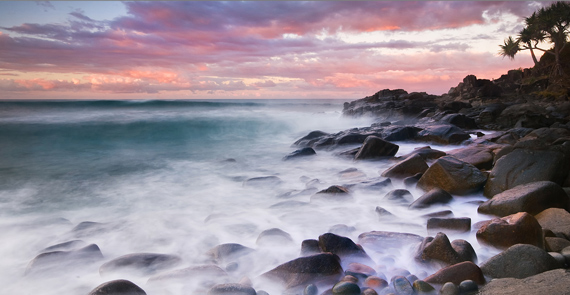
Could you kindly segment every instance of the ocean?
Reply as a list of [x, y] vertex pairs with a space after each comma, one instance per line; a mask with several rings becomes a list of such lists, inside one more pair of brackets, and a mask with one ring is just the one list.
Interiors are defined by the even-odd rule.
[[[381, 172], [396, 162], [390, 161], [356, 161], [338, 156], [338, 152], [359, 146], [349, 145], [333, 150], [318, 150], [315, 156], [283, 161], [283, 157], [297, 149], [292, 143], [315, 129], [332, 133], [352, 128], [369, 126], [379, 118], [349, 118], [342, 116], [342, 100], [226, 100], [182, 101], [4, 101], [0, 102], [0, 265], [0, 284], [5, 294], [85, 294], [101, 283], [115, 279], [129, 279], [151, 294], [203, 294], [209, 283], [204, 281], [151, 285], [146, 282], [152, 274], [128, 273], [100, 274], [98, 269], [101, 264], [123, 255], [134, 253], [156, 253], [177, 255], [182, 261], [174, 269], [206, 264], [205, 253], [214, 246], [224, 243], [236, 243], [257, 250], [229, 274], [234, 283], [247, 276], [256, 289], [279, 295], [283, 290], [281, 286], [258, 283], [256, 277], [282, 263], [299, 257], [301, 242], [331, 231], [348, 237], [356, 242], [360, 233], [376, 230], [404, 232], [427, 236], [424, 219], [409, 212], [406, 207], [381, 200], [390, 189], [353, 191], [354, 200], [347, 203], [310, 202], [311, 195], [330, 186], [381, 178]], [[94, 263], [68, 266], [64, 269], [28, 274], [29, 263], [49, 246], [80, 239], [84, 245], [97, 244], [104, 258]], [[390, 251], [367, 250], [368, 254], [382, 265], [385, 275], [403, 268], [412, 272], [428, 274], [417, 267], [410, 254], [413, 249], [397, 249]], [[443, 209], [452, 209], [456, 217], [471, 217], [473, 223], [486, 218], [475, 213], [477, 206], [469, 201], [485, 199], [480, 195], [459, 198]], [[289, 234], [291, 240], [274, 243], [259, 243], [258, 238], [261, 231], [277, 228]], [[471, 242], [480, 258], [496, 254], [479, 247], [473, 234], [456, 234], [449, 239], [462, 238]], [[375, 211], [376, 206], [382, 206], [396, 215], [390, 221], [381, 221]], [[400, 156], [426, 143], [398, 142]], [[96, 221], [98, 230], [79, 232], [75, 226]], [[247, 179], [268, 176], [273, 180], [252, 185]], [[433, 148], [446, 151], [458, 147], [429, 144]], [[409, 187], [415, 199], [424, 192]], [[405, 188], [395, 180], [393, 188]]]

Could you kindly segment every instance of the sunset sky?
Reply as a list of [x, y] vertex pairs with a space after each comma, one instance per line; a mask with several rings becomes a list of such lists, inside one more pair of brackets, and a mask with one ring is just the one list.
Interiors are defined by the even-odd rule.
[[368, 2], [310, 1], [193, 2], [35, 1], [10, 2], [0, 1], [0, 99], [112, 99], [327, 98], [358, 99], [386, 88], [442, 94], [458, 84], [467, 74], [475, 74], [478, 78], [495, 79], [511, 69], [533, 66], [530, 55], [523, 51], [514, 61], [498, 56], [499, 46], [508, 35], [515, 35], [524, 25], [524, 17], [552, 2], [514, 1], [499, 2], [429, 1], [372, 1]]

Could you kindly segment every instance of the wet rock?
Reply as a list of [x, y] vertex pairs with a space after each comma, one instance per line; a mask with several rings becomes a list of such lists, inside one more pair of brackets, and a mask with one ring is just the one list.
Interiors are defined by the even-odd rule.
[[462, 114], [448, 114], [443, 117], [440, 121], [443, 123], [451, 124], [456, 126], [460, 128], [470, 129], [474, 129], [478, 127], [476, 121], [473, 119]]
[[106, 282], [98, 286], [91, 291], [88, 295], [146, 295], [146, 292], [135, 284], [130, 281], [126, 280], [115, 280]]
[[262, 277], [277, 281], [281, 283], [287, 288], [291, 288], [299, 286], [304, 286], [311, 283], [316, 284], [321, 281], [330, 282], [338, 280], [343, 272], [340, 263], [340, 259], [337, 255], [330, 253], [323, 253], [310, 256], [298, 258], [280, 265], [273, 269], [263, 274]]
[[332, 289], [332, 293], [335, 295], [360, 295], [361, 291], [359, 286], [357, 284], [350, 282], [342, 281], [336, 284], [335, 284], [333, 288]]
[[415, 187], [420, 178], [423, 176], [423, 173], [419, 173], [412, 176], [404, 178], [403, 183], [405, 186], [406, 187]]
[[318, 289], [314, 284], [310, 284], [306, 286], [303, 292], [303, 295], [317, 295], [318, 293]]
[[448, 282], [444, 284], [440, 290], [440, 295], [459, 295], [459, 288], [455, 284], [451, 282]]
[[367, 289], [362, 289], [362, 295], [378, 295], [378, 294], [375, 290], [370, 288], [365, 288]]
[[219, 263], [229, 263], [242, 256], [252, 253], [255, 250], [236, 243], [227, 243], [225, 244], [221, 244], [209, 250], [206, 254], [210, 257], [215, 261]]
[[401, 276], [396, 276], [391, 279], [391, 283], [392, 287], [397, 295], [412, 295], [415, 293], [411, 284], [405, 277]]
[[474, 166], [468, 163], [460, 161], [453, 157], [447, 156], [437, 159], [422, 176], [417, 185], [420, 188], [427, 191], [437, 187], [442, 189], [452, 194], [462, 195], [475, 192], [482, 188], [488, 178], [478, 169]]
[[265, 176], [263, 177], [258, 177], [250, 178], [244, 181], [243, 186], [246, 187], [272, 187], [281, 184], [282, 180], [279, 177], [275, 176]]
[[419, 295], [435, 295], [437, 294], [435, 288], [428, 283], [422, 280], [415, 280], [412, 286], [414, 290], [414, 294]]
[[340, 202], [353, 200], [353, 197], [349, 193], [348, 189], [342, 186], [334, 185], [324, 190], [318, 191], [315, 195], [311, 196], [310, 201], [312, 202], [327, 201], [331, 201]]
[[366, 139], [366, 138], [370, 135], [357, 132], [347, 132], [349, 133], [339, 135], [339, 136], [335, 138], [335, 142], [337, 145], [350, 144], [359, 144], [364, 143]]
[[439, 158], [445, 156], [446, 154], [445, 152], [433, 149], [432, 150], [430, 146], [426, 146], [422, 147], [416, 148], [410, 153], [402, 156], [401, 158], [405, 159], [417, 154], [421, 156], [425, 161], [438, 159]]
[[360, 280], [364, 280], [370, 276], [376, 275], [376, 271], [372, 268], [371, 267], [364, 264], [358, 263], [350, 263], [346, 269], [345, 270], [345, 274], [353, 276], [359, 279]]
[[365, 281], [364, 282], [364, 286], [371, 288], [377, 291], [379, 291], [387, 287], [388, 287], [389, 283], [384, 279], [377, 276], [372, 276], [374, 275], [367, 277]]
[[550, 230], [557, 236], [562, 237], [566, 239], [570, 239], [570, 214], [566, 210], [555, 208], [551, 208], [545, 210], [541, 212], [535, 216], [538, 222], [543, 229]]
[[441, 231], [451, 233], [460, 233], [469, 232], [471, 229], [471, 219], [466, 217], [462, 218], [446, 218], [434, 217], [427, 220], [427, 226], [428, 234], [433, 234]]
[[362, 247], [354, 243], [351, 239], [330, 233], [326, 233], [318, 237], [319, 245], [322, 251], [332, 253], [338, 255], [342, 259], [343, 263], [350, 262], [360, 262], [369, 263], [372, 261], [370, 258], [362, 248]]
[[491, 169], [493, 166], [494, 156], [490, 148], [482, 146], [471, 146], [469, 147], [448, 151], [448, 155], [453, 156], [461, 161], [466, 162], [480, 169]]
[[127, 272], [138, 273], [144, 275], [152, 274], [158, 271], [172, 268], [181, 263], [182, 261], [180, 257], [173, 255], [150, 253], [134, 253], [121, 256], [105, 263], [99, 268], [99, 273], [103, 276], [118, 272]]
[[491, 281], [480, 289], [478, 295], [533, 295], [539, 294], [558, 295], [563, 295], [568, 294], [568, 286], [570, 286], [570, 270], [557, 269], [555, 270], [548, 271], [522, 279], [509, 278], [495, 279]]
[[566, 239], [557, 237], [545, 237], [545, 249], [550, 252], [560, 252], [565, 248], [570, 246], [570, 241]]
[[425, 218], [440, 217], [453, 217], [454, 215], [452, 211], [450, 210], [442, 210], [444, 211], [439, 211], [422, 215], [420, 216], [424, 218]]
[[415, 154], [405, 159], [392, 166], [383, 172], [380, 176], [386, 177], [399, 178], [403, 178], [415, 175], [418, 173], [423, 173], [429, 168], [424, 159], [418, 154]]
[[293, 145], [305, 147], [310, 147], [314, 145], [314, 143], [323, 138], [330, 135], [329, 133], [324, 132], [317, 130], [318, 131], [313, 131], [308, 134], [305, 136], [297, 140]]
[[452, 125], [430, 125], [432, 126], [427, 126], [421, 131], [417, 133], [416, 140], [427, 142], [433, 142], [443, 144], [458, 144], [468, 139], [470, 139], [470, 135], [461, 129], [456, 126]]
[[547, 127], [551, 125], [555, 122], [553, 118], [550, 118], [544, 108], [534, 103], [522, 103], [520, 104], [514, 104], [504, 109], [496, 119], [496, 123], [504, 127], [514, 127], [537, 128]]
[[303, 240], [301, 246], [301, 256], [307, 256], [321, 253], [321, 249], [320, 248], [317, 240], [313, 239], [306, 239], [308, 240]]
[[426, 208], [432, 205], [437, 204], [444, 204], [448, 203], [454, 199], [449, 193], [444, 190], [440, 188], [436, 187], [428, 191], [428, 192], [421, 196], [411, 204], [410, 203], [409, 209], [419, 209]]
[[550, 181], [562, 185], [566, 178], [570, 169], [567, 158], [559, 147], [555, 146], [546, 150], [515, 149], [511, 152], [497, 160], [489, 175], [489, 179], [485, 185], [484, 191], [484, 195], [488, 197], [492, 197], [502, 192], [513, 188], [520, 185], [543, 181]]
[[40, 251], [41, 252], [63, 251], [66, 251], [75, 250], [79, 248], [84, 247], [87, 245], [85, 241], [79, 240], [73, 240], [66, 242], [57, 244], [46, 248]]
[[289, 160], [297, 158], [305, 157], [309, 156], [316, 155], [316, 153], [314, 149], [310, 147], [306, 147], [301, 149], [300, 149], [293, 152], [284, 157], [283, 160]]
[[375, 209], [375, 211], [381, 219], [382, 218], [392, 216], [393, 216], [393, 214], [387, 210], [382, 207], [378, 206]]
[[389, 192], [384, 196], [383, 200], [388, 201], [395, 202], [408, 203], [414, 200], [413, 196], [408, 190], [404, 189], [396, 189]]
[[218, 284], [229, 279], [228, 273], [217, 265], [199, 265], [197, 266], [193, 266], [181, 269], [174, 270], [157, 274], [152, 276], [148, 280], [148, 285], [156, 282], [182, 282], [190, 280], [215, 280]]
[[489, 245], [501, 249], [506, 249], [515, 244], [528, 244], [536, 246], [540, 248], [544, 248], [542, 228], [536, 219], [531, 215], [525, 212], [521, 212], [501, 218], [497, 218], [489, 221], [480, 228], [477, 232], [476, 237], [479, 243]]
[[392, 126], [383, 130], [382, 138], [388, 141], [401, 141], [410, 140], [414, 138], [417, 134], [417, 133], [423, 129], [413, 126]]
[[292, 237], [286, 232], [280, 229], [276, 228], [272, 228], [264, 231], [260, 233], [256, 241], [256, 245], [281, 245], [286, 244], [294, 242], [293, 241]]
[[218, 284], [214, 286], [209, 290], [207, 294], [210, 295], [256, 295], [256, 292], [252, 287], [240, 284], [234, 283], [227, 283], [225, 284]]
[[468, 241], [461, 239], [456, 239], [451, 242], [452, 247], [459, 256], [462, 261], [470, 261], [474, 263], [477, 263], [477, 256], [475, 251], [472, 246]]
[[466, 281], [462, 281], [459, 286], [459, 290], [461, 294], [473, 294], [477, 292], [478, 290], [478, 286], [474, 281], [470, 280], [464, 280]]
[[29, 263], [25, 271], [24, 275], [47, 274], [51, 274], [69, 270], [75, 267], [82, 267], [104, 259], [101, 251], [97, 245], [93, 244], [76, 250], [68, 251], [57, 251], [45, 252], [38, 255]]
[[526, 244], [518, 244], [511, 247], [497, 255], [492, 257], [481, 265], [481, 269], [485, 275], [494, 278], [505, 278], [509, 277], [516, 278], [524, 278], [538, 274], [547, 271], [558, 268], [559, 266], [557, 261], [545, 251], [535, 246]]
[[338, 175], [339, 175], [339, 179], [348, 180], [356, 180], [366, 178], [366, 174], [362, 172], [355, 168], [350, 168], [339, 172]]
[[392, 157], [398, 152], [399, 146], [384, 140], [378, 137], [374, 136], [367, 137], [362, 146], [358, 152], [355, 156], [355, 160], [371, 159], [383, 157]]
[[548, 181], [539, 181], [517, 186], [496, 195], [491, 199], [480, 205], [478, 208], [478, 213], [490, 214], [502, 217], [520, 212], [526, 212], [530, 214], [535, 215], [548, 208], [560, 208], [567, 209], [569, 200], [567, 195], [563, 189], [555, 183]]
[[358, 244], [362, 245], [368, 248], [382, 251], [386, 249], [396, 248], [400, 248], [418, 244], [422, 242], [423, 238], [418, 235], [407, 233], [392, 232], [382, 231], [372, 231], [363, 233], [358, 236]]
[[560, 253], [556, 252], [548, 252], [548, 254], [552, 256], [558, 263], [559, 267], [562, 268], [566, 267], [566, 260], [564, 256]]
[[482, 270], [475, 264], [469, 261], [466, 261], [446, 267], [438, 271], [425, 279], [423, 280], [428, 283], [438, 285], [442, 285], [448, 282], [458, 285], [463, 281], [467, 280], [471, 280], [481, 285], [485, 283], [485, 279]]
[[443, 233], [439, 233], [434, 237], [426, 237], [416, 251], [415, 258], [419, 263], [434, 264], [437, 266], [443, 266], [443, 267], [463, 262], [466, 256], [460, 254], [454, 249], [447, 236]]

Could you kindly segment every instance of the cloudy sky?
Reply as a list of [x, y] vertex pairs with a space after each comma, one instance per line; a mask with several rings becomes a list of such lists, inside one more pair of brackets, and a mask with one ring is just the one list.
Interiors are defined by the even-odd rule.
[[507, 36], [516, 34], [523, 26], [524, 17], [550, 2], [518, 1], [495, 2], [487, 1], [466, 2], [462, 1], [392, 1], [349, 2], [331, 1], [172, 2], [54, 1], [0, 1], [0, 99], [32, 98], [119, 99], [310, 98], [327, 98], [358, 99], [386, 88], [443, 94], [469, 74], [488, 79], [498, 78], [510, 69], [533, 66], [530, 56], [524, 51], [514, 61], [498, 56], [498, 46]]

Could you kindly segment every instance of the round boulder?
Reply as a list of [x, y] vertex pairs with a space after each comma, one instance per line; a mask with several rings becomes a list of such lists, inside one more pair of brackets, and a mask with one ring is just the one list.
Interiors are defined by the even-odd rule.
[[531, 215], [525, 212], [520, 212], [515, 214], [504, 217], [491, 220], [484, 224], [477, 232], [476, 237], [479, 243], [489, 245], [501, 249], [506, 249], [516, 244], [528, 244], [536, 246], [540, 248], [544, 248], [542, 228], [536, 219]]
[[538, 274], [547, 271], [559, 268], [558, 262], [544, 250], [535, 246], [527, 244], [518, 244], [511, 247], [486, 261], [481, 265], [481, 269], [485, 275], [494, 278], [524, 278]]
[[428, 191], [434, 188], [440, 188], [452, 194], [463, 195], [475, 192], [482, 188], [487, 178], [478, 168], [468, 163], [459, 160], [451, 156], [444, 156], [435, 161], [423, 175], [417, 183], [417, 187], [422, 189]]
[[126, 280], [115, 280], [106, 282], [98, 286], [87, 295], [146, 295], [146, 292], [135, 284], [130, 281]]

